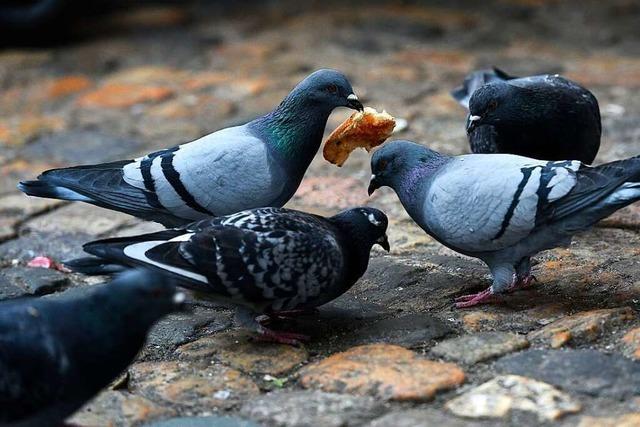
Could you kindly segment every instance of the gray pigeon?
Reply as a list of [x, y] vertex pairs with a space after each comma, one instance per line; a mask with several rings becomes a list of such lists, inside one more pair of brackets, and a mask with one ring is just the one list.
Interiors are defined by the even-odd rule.
[[588, 164], [592, 163], [599, 149], [601, 134], [601, 120], [597, 99], [590, 91], [574, 82], [558, 75], [540, 75], [517, 78], [497, 69], [476, 71], [467, 76], [463, 85], [452, 92], [452, 96], [463, 106], [469, 110], [467, 121], [467, 132], [472, 153], [506, 153], [547, 160], [576, 159]]
[[207, 294], [222, 302], [227, 302], [239, 308], [237, 319], [241, 324], [259, 333], [264, 339], [293, 344], [304, 337], [297, 334], [271, 330], [255, 319], [261, 315], [280, 315], [284, 312], [309, 310], [333, 300], [348, 290], [364, 273], [368, 265], [370, 250], [376, 243], [389, 250], [386, 232], [388, 220], [380, 210], [362, 207], [348, 210], [329, 218], [281, 208], [262, 208], [196, 222], [185, 227], [136, 236], [101, 240], [84, 244], [84, 250], [98, 258], [83, 258], [65, 263], [67, 267], [79, 272], [93, 274], [113, 270], [113, 265], [147, 266], [177, 279], [177, 284]]
[[167, 279], [149, 271], [133, 271], [124, 274], [109, 284], [99, 285], [87, 292], [72, 297], [36, 298], [11, 300], [0, 303], [0, 426], [35, 427], [60, 426], [63, 421], [117, 377], [133, 360], [143, 345], [149, 328], [161, 317], [178, 308], [185, 295], [176, 292], [175, 288]]
[[543, 161], [507, 154], [474, 154], [452, 157], [446, 156], [410, 141], [394, 141], [387, 144], [373, 154], [371, 165], [373, 175], [369, 188], [370, 194], [381, 186], [388, 186], [394, 189], [407, 212], [426, 232], [446, 246], [463, 254], [481, 259], [488, 265], [493, 277], [493, 286], [478, 294], [465, 296], [458, 299], [457, 307], [468, 307], [489, 300], [492, 295], [529, 285], [533, 278], [530, 271], [530, 257], [543, 250], [569, 244], [573, 234], [585, 229], [621, 208], [640, 199], [640, 156], [593, 167], [586, 166], [577, 161]]
[[323, 69], [311, 74], [296, 86], [275, 110], [246, 124], [217, 131], [192, 142], [152, 153], [137, 159], [45, 171], [36, 181], [21, 182], [17, 187], [24, 193], [35, 196], [85, 202], [161, 223], [166, 226], [176, 226], [212, 216], [221, 216], [252, 208], [270, 206], [281, 207], [293, 196], [320, 145], [327, 120], [333, 109], [343, 106], [359, 110], [363, 108], [346, 77], [338, 71]]

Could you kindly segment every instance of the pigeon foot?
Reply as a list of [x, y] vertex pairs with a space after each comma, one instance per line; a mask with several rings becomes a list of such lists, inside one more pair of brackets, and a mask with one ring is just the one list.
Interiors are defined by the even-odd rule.
[[316, 314], [320, 311], [316, 308], [312, 308], [308, 309], [299, 309], [289, 310], [275, 311], [269, 314], [270, 317], [279, 319], [284, 320], [292, 319], [299, 316], [312, 315]]
[[494, 299], [494, 295], [490, 287], [485, 290], [475, 294], [464, 295], [456, 298], [455, 303], [455, 308], [466, 308], [474, 306], [480, 304], [489, 302]]
[[532, 287], [533, 283], [537, 281], [536, 277], [530, 274], [529, 275], [519, 278], [513, 281], [511, 285], [507, 288], [507, 292], [511, 293], [517, 290], [526, 289]]
[[308, 341], [310, 338], [309, 336], [302, 334], [295, 333], [283, 331], [278, 331], [267, 328], [263, 326], [258, 330], [258, 334], [259, 334], [256, 338], [257, 340], [267, 342], [272, 342], [289, 345], [298, 346], [302, 344], [302, 342]]

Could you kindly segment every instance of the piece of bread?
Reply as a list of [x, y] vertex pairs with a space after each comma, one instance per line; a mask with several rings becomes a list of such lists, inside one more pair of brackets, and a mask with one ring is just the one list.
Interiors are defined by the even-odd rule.
[[359, 147], [365, 148], [368, 151], [381, 144], [391, 135], [395, 125], [395, 119], [390, 115], [384, 111], [380, 113], [374, 109], [369, 107], [365, 107], [363, 112], [356, 112], [334, 130], [326, 141], [323, 150], [323, 155], [326, 160], [338, 166], [342, 166], [349, 156], [352, 151]]

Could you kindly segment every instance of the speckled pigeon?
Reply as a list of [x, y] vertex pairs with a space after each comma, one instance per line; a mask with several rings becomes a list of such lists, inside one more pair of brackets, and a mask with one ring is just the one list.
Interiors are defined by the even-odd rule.
[[597, 100], [591, 92], [578, 84], [558, 75], [540, 75], [519, 78], [511, 76], [498, 69], [476, 71], [467, 76], [462, 86], [452, 91], [453, 97], [462, 105], [468, 109], [467, 128], [468, 139], [473, 153], [507, 153], [547, 160], [575, 159], [588, 164], [593, 162], [600, 146], [601, 128], [600, 112]]
[[446, 156], [410, 141], [394, 141], [387, 144], [373, 154], [371, 165], [373, 175], [369, 189], [370, 194], [382, 185], [393, 188], [407, 212], [426, 232], [443, 244], [463, 254], [479, 258], [487, 264], [493, 276], [493, 285], [484, 292], [459, 298], [457, 307], [468, 307], [490, 299], [492, 295], [531, 284], [530, 257], [540, 251], [569, 244], [573, 234], [585, 229], [621, 208], [640, 199], [640, 156], [593, 167], [586, 166], [577, 161], [542, 161], [506, 154]]
[[343, 106], [359, 110], [363, 108], [346, 77], [337, 70], [322, 69], [311, 74], [296, 86], [275, 110], [244, 125], [222, 129], [192, 142], [152, 153], [137, 159], [45, 171], [36, 181], [21, 182], [17, 187], [27, 195], [85, 202], [162, 223], [166, 226], [182, 225], [212, 216], [220, 216], [252, 208], [270, 206], [283, 206], [295, 193], [307, 168], [319, 148], [328, 117], [334, 108]]
[[[389, 250], [386, 233], [388, 221], [384, 213], [376, 209], [363, 207], [347, 210], [329, 218], [281, 208], [261, 208], [195, 222], [185, 227], [131, 237], [116, 238], [90, 242], [84, 246], [85, 251], [96, 256], [94, 264], [109, 268], [108, 262], [132, 266], [141, 265], [148, 266], [178, 279], [178, 284], [209, 295], [223, 302], [227, 302], [239, 308], [237, 318], [241, 324], [256, 331], [266, 339], [293, 344], [304, 337], [297, 334], [271, 330], [255, 320], [258, 315], [312, 309], [336, 298], [349, 289], [366, 271], [371, 247], [377, 243]], [[95, 273], [97, 269], [91, 266], [91, 258], [82, 258], [64, 264], [75, 271]]]
[[60, 426], [64, 420], [118, 376], [136, 356], [144, 343], [147, 332], [154, 322], [178, 307], [184, 297], [165, 277], [149, 271], [126, 272], [112, 282], [73, 296], [18, 299], [0, 303], [0, 426], [29, 427]]

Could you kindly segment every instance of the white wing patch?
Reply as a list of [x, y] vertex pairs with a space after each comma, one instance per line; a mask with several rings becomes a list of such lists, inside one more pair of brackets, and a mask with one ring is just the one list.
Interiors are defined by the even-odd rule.
[[[149, 259], [146, 255], [148, 251], [161, 244], [166, 243], [166, 241], [148, 241], [134, 244], [125, 247], [123, 251], [124, 255], [128, 257], [163, 269], [182, 276], [208, 284], [208, 281], [205, 276], [186, 270], [176, 267], [168, 265]], [[171, 241], [184, 241], [189, 239], [193, 233], [187, 233], [189, 234], [182, 235], [170, 240]]]

